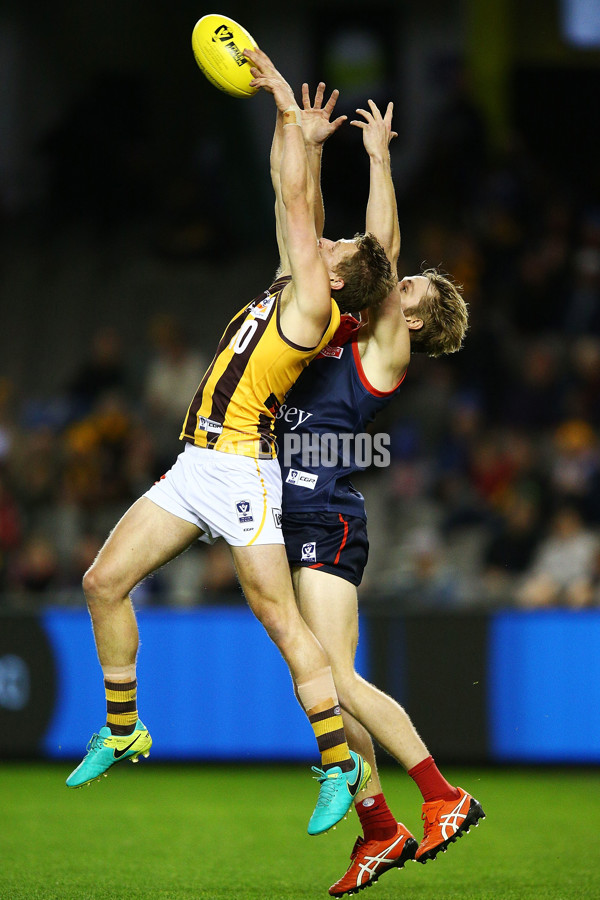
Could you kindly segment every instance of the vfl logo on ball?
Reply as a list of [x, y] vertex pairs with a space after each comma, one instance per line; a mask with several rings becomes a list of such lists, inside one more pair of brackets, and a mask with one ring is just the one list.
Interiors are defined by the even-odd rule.
[[248, 63], [242, 52], [233, 41], [233, 33], [228, 29], [226, 25], [222, 24], [217, 27], [211, 40], [216, 43], [217, 40], [225, 44], [225, 48], [230, 54], [238, 66], [242, 66]]
[[301, 561], [316, 562], [316, 542], [308, 542], [303, 544], [302, 549], [301, 557]]
[[233, 39], [233, 33], [228, 29], [226, 25], [222, 24], [215, 29], [214, 35], [212, 39], [215, 43], [217, 39], [223, 42]]
[[250, 501], [242, 500], [235, 503], [239, 522], [242, 524], [244, 523], [253, 522], [253, 518]]

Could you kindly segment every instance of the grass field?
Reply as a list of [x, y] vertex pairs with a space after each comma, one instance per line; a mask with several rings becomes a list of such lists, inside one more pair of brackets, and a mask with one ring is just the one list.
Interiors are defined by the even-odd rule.
[[[327, 888], [344, 873], [359, 821], [355, 813], [326, 836], [309, 838], [305, 828], [316, 798], [316, 786], [306, 769], [295, 767], [160, 766], [147, 761], [134, 768], [128, 764], [115, 767], [107, 778], [75, 792], [63, 786], [70, 765], [0, 763], [0, 900], [150, 900], [298, 900], [328, 897]], [[446, 775], [478, 796], [488, 818], [436, 861], [386, 873], [375, 887], [360, 895], [366, 898], [426, 900], [566, 900], [572, 898], [600, 898], [600, 839], [597, 822], [600, 809], [600, 772], [587, 770], [451, 770]], [[420, 796], [411, 781], [397, 769], [383, 770], [383, 778], [392, 811], [421, 839]]]

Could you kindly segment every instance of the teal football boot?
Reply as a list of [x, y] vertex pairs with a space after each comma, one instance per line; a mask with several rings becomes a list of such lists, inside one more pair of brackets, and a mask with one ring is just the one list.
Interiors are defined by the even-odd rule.
[[69, 776], [66, 781], [67, 787], [78, 788], [100, 778], [115, 763], [129, 758], [135, 763], [140, 755], [147, 758], [152, 744], [152, 740], [148, 731], [138, 718], [133, 732], [128, 735], [113, 735], [108, 726], [103, 726], [98, 733], [93, 735], [86, 748], [88, 752], [80, 764]]
[[321, 785], [316, 806], [308, 825], [308, 835], [316, 835], [326, 832], [346, 816], [356, 795], [365, 787], [371, 776], [371, 767], [362, 757], [353, 751], [349, 751], [354, 764], [354, 768], [344, 773], [338, 765], [325, 771], [313, 766], [311, 770], [317, 773], [316, 779]]

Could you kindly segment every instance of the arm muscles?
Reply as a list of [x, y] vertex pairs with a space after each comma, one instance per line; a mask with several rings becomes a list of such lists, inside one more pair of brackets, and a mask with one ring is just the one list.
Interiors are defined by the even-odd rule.
[[390, 162], [388, 153], [387, 159], [370, 156], [370, 187], [366, 213], [366, 232], [373, 232], [384, 248], [392, 266], [392, 271], [396, 271], [400, 249], [400, 233], [395, 192], [391, 174]]
[[282, 310], [282, 324], [286, 334], [295, 342], [305, 346], [316, 346], [329, 322], [331, 311], [330, 287], [328, 273], [319, 255], [314, 220], [314, 195], [301, 128], [294, 125], [283, 126], [283, 151], [281, 163], [281, 183], [282, 197], [285, 211], [286, 247], [292, 275], [292, 283], [287, 302]]
[[275, 196], [275, 209], [276, 235], [280, 260], [279, 270], [280, 274], [289, 272], [289, 261], [286, 246], [285, 210], [281, 192], [281, 181], [280, 176], [281, 160], [283, 149], [283, 124], [282, 113], [278, 111], [271, 149], [270, 162], [271, 178]]
[[369, 318], [366, 347], [362, 356], [362, 362], [365, 373], [371, 384], [376, 388], [383, 391], [392, 390], [402, 378], [410, 362], [410, 333], [401, 306], [399, 290], [397, 286], [386, 299], [375, 316]]

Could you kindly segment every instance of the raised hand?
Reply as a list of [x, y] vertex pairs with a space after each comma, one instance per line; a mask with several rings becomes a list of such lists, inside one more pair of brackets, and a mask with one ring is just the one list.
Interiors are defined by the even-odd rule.
[[273, 94], [278, 109], [283, 112], [291, 106], [297, 106], [292, 89], [289, 84], [280, 73], [266, 54], [256, 47], [254, 50], [244, 49], [244, 55], [251, 63], [251, 72], [254, 79], [249, 83], [254, 87], [259, 87]]
[[333, 90], [327, 103], [323, 106], [323, 101], [325, 89], [325, 82], [320, 82], [317, 87], [315, 95], [314, 104], [311, 105], [309, 87], [307, 83], [302, 84], [302, 102], [303, 106], [302, 119], [302, 128], [305, 144], [321, 145], [346, 121], [347, 116], [343, 115], [332, 121], [331, 117], [340, 93], [337, 89]]
[[393, 110], [393, 102], [388, 103], [384, 117], [373, 100], [367, 101], [371, 110], [357, 109], [356, 112], [364, 117], [365, 121], [357, 120], [352, 120], [350, 124], [363, 129], [363, 141], [365, 149], [370, 156], [377, 155], [387, 151], [389, 144], [393, 138], [397, 137], [397, 132], [393, 131], [391, 126]]

